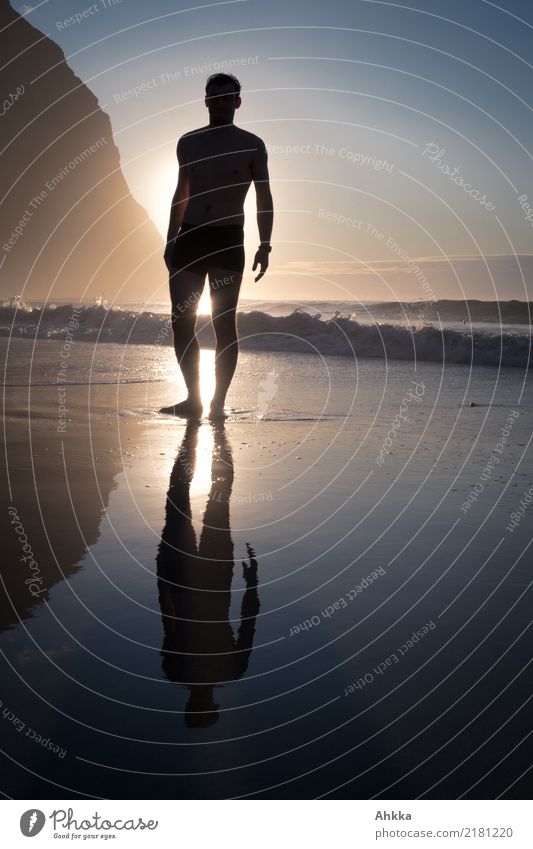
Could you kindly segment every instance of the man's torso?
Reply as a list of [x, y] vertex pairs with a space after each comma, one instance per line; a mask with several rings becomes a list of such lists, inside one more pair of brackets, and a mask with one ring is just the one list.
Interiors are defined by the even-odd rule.
[[252, 162], [261, 141], [257, 136], [233, 125], [222, 127], [203, 127], [186, 134], [182, 137], [182, 141], [189, 184], [189, 198], [184, 217], [184, 223], [195, 225], [204, 224], [211, 226], [244, 225], [244, 201], [252, 180]]

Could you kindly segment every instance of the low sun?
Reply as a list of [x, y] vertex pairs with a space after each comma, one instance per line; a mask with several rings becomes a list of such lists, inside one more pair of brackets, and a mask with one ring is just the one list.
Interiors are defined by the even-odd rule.
[[209, 292], [209, 288], [207, 278], [202, 295], [198, 303], [198, 314], [203, 315], [211, 315], [211, 306]]

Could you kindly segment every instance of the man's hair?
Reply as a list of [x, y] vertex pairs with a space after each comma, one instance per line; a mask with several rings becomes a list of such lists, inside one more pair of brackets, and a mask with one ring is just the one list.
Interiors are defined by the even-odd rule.
[[216, 73], [209, 76], [206, 82], [206, 94], [207, 96], [209, 87], [213, 85], [220, 86], [230, 83], [234, 86], [236, 96], [239, 97], [241, 90], [241, 85], [238, 79], [232, 74]]

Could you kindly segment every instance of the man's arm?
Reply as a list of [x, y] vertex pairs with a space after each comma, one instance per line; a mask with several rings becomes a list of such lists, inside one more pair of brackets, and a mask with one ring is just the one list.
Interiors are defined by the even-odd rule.
[[259, 263], [261, 270], [254, 280], [257, 282], [263, 276], [269, 265], [270, 242], [273, 225], [273, 200], [270, 188], [268, 168], [268, 157], [265, 144], [261, 141], [253, 155], [252, 162], [252, 178], [255, 184], [257, 204], [257, 218], [260, 241], [260, 245], [256, 254], [252, 270], [255, 271]]
[[171, 203], [170, 216], [167, 238], [167, 243], [164, 256], [165, 263], [169, 271], [174, 246], [174, 242], [182, 223], [189, 196], [189, 183], [188, 170], [185, 160], [183, 147], [184, 146], [182, 137], [178, 142], [177, 153], [179, 168], [177, 187]]
[[235, 648], [235, 654], [233, 655], [234, 667], [237, 671], [236, 678], [241, 676], [246, 672], [250, 655], [252, 651], [256, 625], [256, 619], [260, 609], [260, 605], [258, 593], [258, 565], [255, 552], [249, 543], [246, 544], [249, 559], [249, 563], [242, 560], [243, 572], [246, 588], [241, 604], [240, 625], [237, 638], [234, 642]]

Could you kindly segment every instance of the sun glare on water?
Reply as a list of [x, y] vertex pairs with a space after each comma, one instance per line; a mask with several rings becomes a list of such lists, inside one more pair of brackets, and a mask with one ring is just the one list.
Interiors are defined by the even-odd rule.
[[204, 410], [208, 410], [215, 390], [215, 351], [211, 349], [200, 349], [200, 380], [201, 396]]
[[196, 452], [196, 461], [193, 476], [190, 487], [190, 494], [191, 498], [207, 495], [211, 487], [211, 477], [212, 457], [214, 441], [213, 432], [211, 427], [201, 427], [198, 432], [198, 440]]

